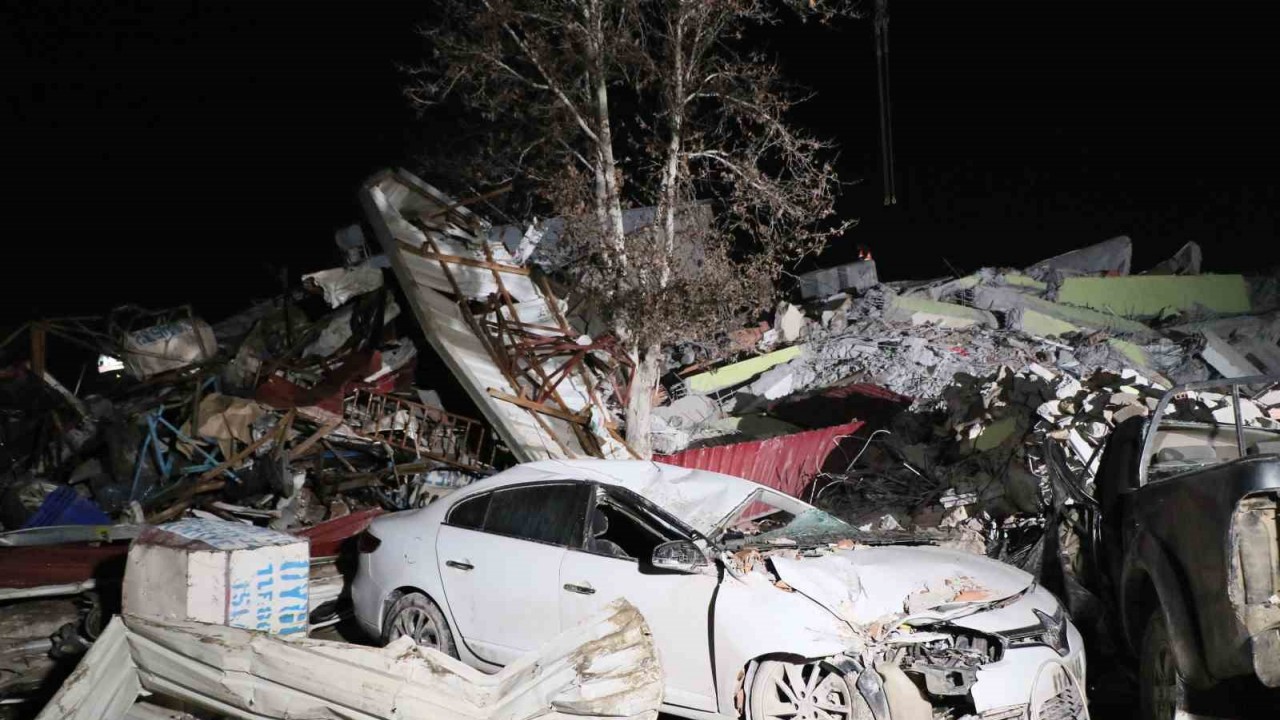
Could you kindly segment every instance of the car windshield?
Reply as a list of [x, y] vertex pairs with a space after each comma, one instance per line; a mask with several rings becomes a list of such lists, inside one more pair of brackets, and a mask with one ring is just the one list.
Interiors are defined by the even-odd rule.
[[860, 535], [854, 527], [823, 511], [782, 495], [763, 490], [756, 490], [717, 526], [713, 541], [730, 551], [748, 547], [772, 547], [824, 545], [854, 538]]

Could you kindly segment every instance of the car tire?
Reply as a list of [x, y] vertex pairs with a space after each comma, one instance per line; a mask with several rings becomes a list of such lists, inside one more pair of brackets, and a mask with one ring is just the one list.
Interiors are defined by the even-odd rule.
[[1180, 710], [1186, 710], [1187, 685], [1178, 672], [1173, 652], [1172, 641], [1163, 611], [1158, 609], [1149, 617], [1144, 633], [1139, 656], [1139, 700], [1142, 720], [1174, 720]]
[[403, 636], [409, 636], [418, 646], [429, 647], [455, 658], [459, 657], [453, 636], [443, 613], [436, 603], [425, 595], [417, 592], [409, 592], [399, 596], [391, 605], [384, 619], [381, 641], [384, 646]]
[[854, 680], [830, 664], [819, 661], [801, 663], [778, 660], [762, 660], [756, 667], [746, 699], [748, 711], [747, 720], [870, 720], [874, 718], [870, 708], [854, 684]]

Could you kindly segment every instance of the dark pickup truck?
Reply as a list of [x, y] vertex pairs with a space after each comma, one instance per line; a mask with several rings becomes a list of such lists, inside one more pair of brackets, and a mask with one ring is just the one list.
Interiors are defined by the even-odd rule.
[[1195, 705], [1209, 701], [1220, 705], [1212, 713], [1221, 716], [1224, 696], [1229, 716], [1280, 717], [1280, 537], [1277, 508], [1280, 497], [1280, 423], [1262, 415], [1251, 400], [1280, 386], [1280, 377], [1253, 377], [1178, 386], [1164, 395], [1150, 417], [1133, 417], [1119, 424], [1109, 437], [1096, 468], [1090, 544], [1096, 578], [1114, 624], [1137, 660], [1142, 720], [1172, 720], [1182, 712], [1206, 712]]

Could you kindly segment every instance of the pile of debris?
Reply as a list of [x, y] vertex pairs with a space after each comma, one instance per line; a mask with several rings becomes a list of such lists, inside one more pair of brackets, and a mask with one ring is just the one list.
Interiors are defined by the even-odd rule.
[[[1175, 384], [1280, 371], [1280, 325], [1274, 278], [1199, 274], [1200, 250], [1193, 243], [1145, 274], [1130, 275], [1132, 243], [1123, 237], [1046, 260], [1021, 270], [986, 268], [968, 276], [935, 281], [881, 283], [871, 258], [799, 277], [804, 304], [780, 303], [772, 321], [752, 330], [753, 346], [718, 364], [689, 361], [688, 353], [670, 352], [666, 388], [673, 401], [655, 410], [654, 445], [673, 463], [711, 469], [725, 457], [748, 455], [766, 438], [780, 452], [809, 443], [804, 435], [857, 418], [867, 422], [827, 441], [804, 479], [742, 463], [736, 473], [804, 497], [870, 531], [897, 532], [1030, 563], [1030, 557], [1008, 557], [1011, 538], [1029, 526], [1042, 527], [1051, 489], [1047, 443], [1061, 450], [1067, 468], [1086, 487], [1098, 465], [1100, 447], [1116, 423], [1150, 413], [1161, 394]], [[1272, 422], [1272, 396], [1243, 399], [1242, 414]], [[1230, 398], [1210, 397], [1184, 412], [1231, 415]]]
[[[305, 276], [315, 295], [295, 291], [212, 326], [184, 309], [157, 314], [124, 308], [103, 318], [41, 320], [10, 336], [9, 354], [20, 357], [0, 377], [5, 417], [3, 446], [9, 473], [0, 490], [0, 529], [13, 530], [54, 525], [121, 522], [156, 523], [188, 514], [247, 519], [284, 530], [308, 526], [367, 507], [404, 508], [426, 504], [436, 488], [447, 489], [492, 471], [497, 447], [481, 423], [444, 411], [433, 394], [412, 387], [417, 350], [410, 340], [396, 336], [392, 321], [400, 310], [382, 285], [382, 271], [368, 262]], [[70, 388], [54, 376], [55, 368], [78, 369], [80, 379]]]
[[[92, 538], [105, 547], [134, 536], [140, 526], [195, 516], [323, 537], [331, 551], [374, 512], [416, 507], [510, 464], [547, 459], [634, 457], [621, 425], [631, 390], [632, 360], [562, 280], [555, 219], [526, 226], [494, 226], [459, 202], [402, 170], [371, 177], [359, 194], [381, 254], [371, 252], [358, 225], [337, 233], [342, 266], [304, 276], [302, 286], [211, 326], [186, 307], [158, 313], [123, 307], [103, 317], [35, 321], [7, 336], [0, 375], [0, 454], [10, 471], [0, 481], [0, 562], [17, 579], [0, 585], [0, 602], [57, 597], [59, 618], [101, 615], [101, 603], [84, 597], [102, 573], [73, 577], [25, 568], [55, 566], [51, 546], [93, 559]], [[1165, 388], [1190, 381], [1280, 372], [1280, 283], [1274, 278], [1200, 274], [1200, 249], [1193, 244], [1144, 274], [1132, 275], [1130, 239], [1118, 238], [1016, 270], [993, 268], [935, 281], [883, 282], [869, 253], [853, 263], [800, 276], [797, 303], [781, 302], [771, 321], [727, 334], [716, 344], [669, 346], [650, 438], [663, 462], [739, 475], [812, 502], [870, 532], [961, 547], [1030, 566], [1046, 530], [1055, 472], [1070, 472], [1086, 495], [1103, 441], [1117, 424], [1149, 414]], [[394, 278], [422, 336], [478, 410], [474, 418], [446, 411], [435, 391], [414, 386], [419, 347], [395, 323], [402, 311], [386, 278]], [[1235, 413], [1234, 399], [1199, 392], [1179, 399], [1178, 413], [1221, 420]], [[1259, 426], [1280, 423], [1280, 393], [1243, 398], [1239, 410]], [[644, 208], [628, 211], [628, 228], [652, 221]], [[66, 527], [115, 524], [109, 531], [66, 531]], [[12, 685], [0, 673], [0, 695]]]

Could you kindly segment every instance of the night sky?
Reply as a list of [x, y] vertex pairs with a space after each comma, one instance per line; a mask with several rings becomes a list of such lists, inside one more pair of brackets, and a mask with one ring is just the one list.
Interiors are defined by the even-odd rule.
[[[433, 138], [406, 108], [397, 66], [421, 54], [413, 28], [427, 4], [372, 2], [165, 2], [13, 2], [0, 12], [0, 52], [6, 85], [3, 115], [5, 327], [37, 315], [93, 314], [127, 301], [157, 308], [189, 302], [213, 321], [276, 291], [282, 266], [294, 275], [336, 264], [332, 230], [361, 218], [354, 192], [366, 176], [387, 165], [411, 165], [413, 154]], [[769, 40], [794, 78], [819, 94], [797, 118], [842, 143], [841, 175], [853, 184], [841, 200], [842, 213], [863, 223], [832, 247], [822, 264], [848, 258], [858, 243], [872, 248], [884, 279], [925, 278], [992, 264], [1021, 266], [1045, 256], [1122, 233], [1135, 238], [1137, 268], [1157, 262], [1188, 240], [1199, 241], [1211, 270], [1259, 270], [1276, 261], [1277, 55], [1274, 3], [889, 2], [899, 206], [882, 207], [871, 23], [864, 19], [836, 30], [782, 25]]]

